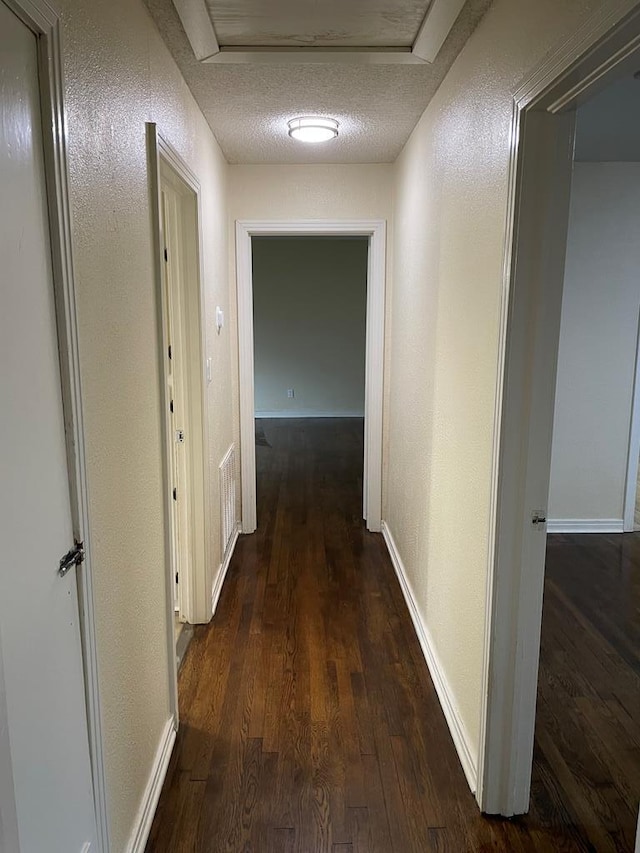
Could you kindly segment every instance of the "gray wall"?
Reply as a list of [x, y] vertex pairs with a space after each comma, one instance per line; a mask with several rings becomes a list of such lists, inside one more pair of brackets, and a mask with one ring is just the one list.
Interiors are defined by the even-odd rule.
[[620, 529], [622, 524], [640, 303], [640, 163], [575, 163], [573, 175], [560, 337], [549, 503], [550, 529], [572, 529], [557, 521], [584, 522], [587, 530], [597, 521], [609, 529]]
[[578, 109], [576, 131], [575, 161], [637, 162], [640, 158], [640, 80], [631, 76], [627, 76], [609, 86]]
[[[366, 299], [368, 238], [292, 237], [261, 237], [252, 239], [253, 266], [255, 365], [255, 407], [257, 416], [301, 417], [324, 416], [362, 416], [364, 412], [365, 366]], [[294, 398], [287, 398], [287, 389], [294, 389]]]

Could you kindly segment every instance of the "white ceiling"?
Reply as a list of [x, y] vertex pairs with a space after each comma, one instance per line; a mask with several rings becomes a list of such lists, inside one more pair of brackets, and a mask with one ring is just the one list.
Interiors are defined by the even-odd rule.
[[[492, 0], [467, 0], [433, 64], [364, 64], [333, 61], [319, 63], [271, 62], [216, 63], [198, 62], [171, 0], [144, 0], [229, 163], [393, 163], [445, 75]], [[318, 46], [341, 47], [352, 45], [411, 47], [429, 4], [428, 0], [268, 0], [206, 0], [220, 45]], [[286, 120], [306, 113], [329, 115], [341, 122], [339, 139], [313, 147], [288, 138]]]

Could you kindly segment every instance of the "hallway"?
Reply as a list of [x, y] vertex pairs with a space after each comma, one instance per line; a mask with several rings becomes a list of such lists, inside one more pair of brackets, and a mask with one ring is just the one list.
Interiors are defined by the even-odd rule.
[[[465, 851], [593, 850], [560, 797], [561, 786], [546, 758], [534, 771], [534, 801], [530, 815], [521, 823], [481, 818], [461, 769], [382, 538], [366, 532], [361, 518], [362, 420], [260, 420], [257, 435], [259, 532], [239, 541], [213, 623], [197, 628], [180, 677], [181, 728], [147, 847], [148, 853], [187, 851], [358, 852]], [[604, 840], [606, 832], [591, 827], [588, 835]]]

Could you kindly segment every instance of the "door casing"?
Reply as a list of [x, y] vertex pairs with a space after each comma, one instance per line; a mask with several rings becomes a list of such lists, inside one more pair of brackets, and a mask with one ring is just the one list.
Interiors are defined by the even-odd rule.
[[573, 148], [575, 108], [613, 80], [637, 69], [640, 45], [640, 11], [637, 0], [627, 0], [598, 9], [557, 53], [549, 55], [524, 81], [514, 95], [511, 137], [512, 148], [503, 274], [500, 351], [495, 415], [489, 557], [485, 631], [483, 693], [477, 798], [483, 812], [508, 816], [528, 812], [532, 768], [546, 536], [546, 526], [532, 523], [534, 512], [546, 516], [550, 468], [556, 373]]
[[173, 434], [170, 419], [167, 374], [167, 323], [168, 309], [163, 279], [164, 250], [165, 242], [162, 225], [161, 206], [162, 173], [167, 169], [183, 188], [189, 209], [187, 227], [190, 242], [187, 280], [189, 317], [185, 318], [190, 350], [187, 373], [188, 442], [187, 463], [189, 471], [189, 523], [193, 559], [181, 582], [184, 586], [181, 596], [182, 617], [189, 623], [208, 622], [211, 616], [210, 579], [208, 570], [211, 533], [210, 525], [208, 449], [207, 384], [205, 359], [206, 347], [204, 278], [202, 267], [201, 195], [199, 181], [182, 158], [159, 132], [155, 123], [146, 123], [150, 192], [152, 210], [157, 306], [161, 416], [165, 452], [163, 456], [163, 480], [165, 491], [166, 610], [171, 712], [178, 727], [178, 713], [176, 646], [174, 624], [175, 567], [172, 556], [174, 552], [174, 534], [172, 522], [172, 476], [171, 467]]
[[639, 311], [638, 324], [638, 329], [636, 341], [636, 355], [632, 402], [631, 417], [624, 498], [623, 523], [623, 531], [628, 532], [634, 531], [635, 511], [638, 498], [637, 489], [640, 460], [640, 313]]
[[369, 238], [367, 286], [365, 381], [365, 439], [363, 489], [363, 515], [370, 531], [381, 532], [382, 496], [382, 453], [385, 296], [386, 221], [382, 220], [322, 220], [250, 221], [238, 220], [236, 224], [236, 259], [239, 359], [241, 496], [242, 533], [254, 533], [257, 525], [255, 431], [253, 303], [252, 260], [251, 240], [253, 236], [364, 236]]
[[[74, 538], [84, 543], [85, 560], [76, 570], [77, 578], [84, 680], [98, 849], [99, 853], [109, 853], [109, 840], [105, 769], [103, 749], [93, 586], [91, 537], [90, 532], [76, 302], [73, 265], [64, 101], [64, 88], [60, 15], [44, 0], [2, 0], [31, 30], [37, 39], [45, 171], [59, 355], [69, 477], [71, 514]], [[0, 790], [12, 786], [7, 765], [0, 761]]]

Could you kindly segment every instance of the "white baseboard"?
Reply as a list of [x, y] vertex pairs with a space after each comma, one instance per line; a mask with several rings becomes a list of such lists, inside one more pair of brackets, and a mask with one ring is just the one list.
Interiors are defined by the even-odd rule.
[[176, 723], [172, 716], [166, 723], [162, 734], [143, 796], [135, 821], [132, 834], [126, 849], [127, 853], [144, 853], [151, 827], [170, 760], [176, 737]]
[[549, 519], [547, 522], [547, 533], [622, 533], [624, 529], [623, 519]]
[[319, 411], [303, 409], [301, 410], [275, 411], [255, 411], [255, 419], [261, 419], [265, 418], [272, 419], [320, 418], [364, 418], [364, 411], [360, 410], [354, 411]]
[[212, 616], [215, 614], [222, 587], [232, 558], [240, 531], [240, 524], [238, 523], [227, 548], [224, 559], [212, 584], [211, 605], [211, 610]]
[[477, 765], [474, 753], [469, 744], [469, 738], [457, 707], [454, 696], [428, 630], [420, 615], [410, 583], [392, 535], [385, 521], [382, 521], [382, 533], [405, 599], [428, 668], [464, 772], [471, 791], [475, 794], [477, 786]]

